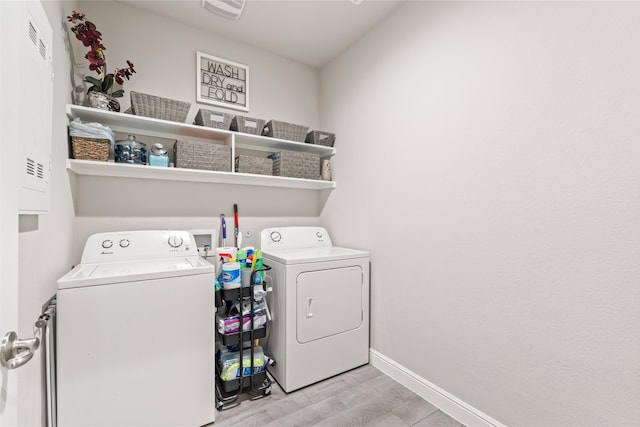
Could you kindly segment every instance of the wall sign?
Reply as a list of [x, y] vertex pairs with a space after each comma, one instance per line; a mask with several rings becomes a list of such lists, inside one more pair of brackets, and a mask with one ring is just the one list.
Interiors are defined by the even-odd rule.
[[249, 67], [245, 65], [209, 55], [205, 54], [201, 52], [197, 52], [197, 62], [196, 66], [197, 74], [197, 102], [205, 103], [222, 107], [249, 112], [249, 95], [248, 91], [249, 77]]

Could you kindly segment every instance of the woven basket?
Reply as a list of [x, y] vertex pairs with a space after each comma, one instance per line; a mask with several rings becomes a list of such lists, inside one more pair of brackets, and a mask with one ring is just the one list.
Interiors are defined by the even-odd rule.
[[131, 91], [130, 94], [131, 102], [131, 106], [134, 114], [141, 116], [184, 123], [190, 108], [190, 103], [181, 101], [173, 100], [152, 95]]
[[197, 125], [215, 128], [229, 130], [233, 116], [232, 114], [205, 109], [199, 109], [199, 110], [194, 120], [194, 124]]
[[263, 128], [262, 135], [291, 141], [302, 142], [304, 141], [308, 130], [308, 126], [304, 126], [280, 121], [269, 120]]
[[235, 115], [232, 120], [230, 130], [249, 134], [260, 135], [265, 125], [265, 120]]
[[307, 143], [326, 146], [333, 147], [335, 140], [335, 134], [327, 132], [313, 130], [308, 132], [306, 136], [305, 142]]
[[235, 158], [235, 168], [236, 172], [245, 173], [265, 175], [273, 175], [273, 160], [269, 158], [264, 158], [242, 155], [240, 155]]
[[175, 167], [204, 170], [231, 172], [231, 146], [212, 143], [183, 140], [177, 140], [174, 146]]
[[281, 176], [299, 178], [318, 180], [320, 175], [320, 160], [319, 155], [286, 151], [276, 153], [271, 157], [274, 159], [273, 166], [273, 175], [277, 176]]
[[109, 139], [87, 138], [74, 136], [71, 137], [72, 155], [74, 159], [85, 160], [108, 161], [109, 157], [111, 144]]

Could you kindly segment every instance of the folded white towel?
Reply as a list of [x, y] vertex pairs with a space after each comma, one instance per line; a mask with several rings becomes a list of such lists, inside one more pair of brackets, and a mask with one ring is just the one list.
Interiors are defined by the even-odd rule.
[[90, 123], [82, 123], [78, 117], [69, 123], [69, 135], [77, 137], [94, 138], [105, 139], [109, 139], [112, 145], [115, 143], [115, 133], [108, 127], [96, 122]]

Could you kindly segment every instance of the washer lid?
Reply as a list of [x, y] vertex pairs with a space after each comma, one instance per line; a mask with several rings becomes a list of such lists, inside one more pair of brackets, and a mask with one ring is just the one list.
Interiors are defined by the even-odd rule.
[[305, 263], [320, 262], [349, 259], [362, 258], [369, 257], [369, 252], [358, 250], [332, 246], [330, 247], [298, 248], [272, 250], [263, 252], [264, 257], [268, 258], [280, 263], [289, 265]]
[[213, 287], [213, 278], [214, 266], [197, 256], [195, 257], [131, 261], [96, 264], [95, 263], [79, 264], [58, 280], [58, 290], [128, 282], [176, 277], [200, 274], [211, 274]]

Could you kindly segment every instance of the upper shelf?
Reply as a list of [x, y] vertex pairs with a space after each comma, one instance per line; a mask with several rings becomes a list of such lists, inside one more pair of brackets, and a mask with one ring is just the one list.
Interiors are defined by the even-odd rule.
[[110, 127], [114, 130], [125, 132], [136, 133], [163, 138], [191, 138], [201, 140], [219, 140], [226, 141], [235, 140], [236, 148], [274, 152], [286, 150], [315, 154], [325, 157], [333, 156], [336, 148], [319, 145], [296, 142], [262, 136], [240, 133], [231, 131], [181, 123], [134, 115], [103, 110], [71, 104], [67, 104], [67, 115], [71, 120], [77, 117], [84, 122], [97, 122]]

